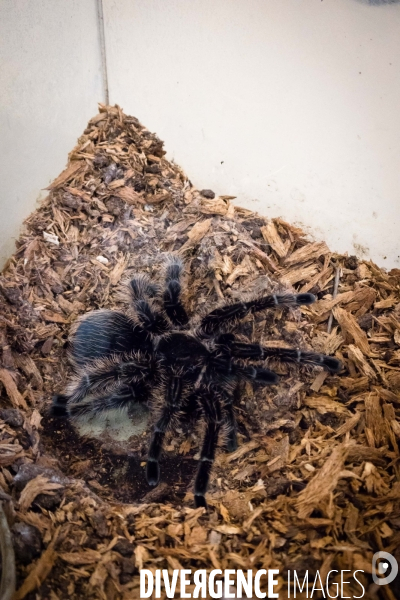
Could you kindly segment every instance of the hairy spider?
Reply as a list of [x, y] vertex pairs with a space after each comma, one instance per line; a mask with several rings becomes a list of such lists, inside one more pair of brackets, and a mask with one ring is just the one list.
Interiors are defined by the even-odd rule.
[[54, 415], [76, 419], [116, 408], [127, 408], [132, 401], [151, 405], [151, 399], [161, 395], [162, 404], [153, 432], [147, 459], [146, 474], [147, 482], [154, 487], [160, 480], [159, 461], [165, 436], [168, 429], [189, 415], [201, 413], [205, 422], [205, 431], [194, 488], [196, 506], [206, 506], [205, 496], [220, 432], [224, 430], [227, 451], [234, 451], [237, 447], [237, 430], [233, 404], [234, 392], [241, 380], [267, 385], [278, 383], [278, 376], [267, 368], [251, 365], [247, 361], [261, 362], [270, 357], [285, 361], [322, 367], [336, 373], [342, 366], [336, 358], [298, 349], [274, 348], [239, 341], [231, 331], [238, 322], [250, 313], [256, 313], [271, 308], [313, 304], [315, 298], [311, 293], [266, 295], [247, 301], [225, 304], [191, 323], [181, 300], [181, 277], [183, 265], [179, 259], [173, 257], [168, 260], [166, 267], [165, 287], [162, 291], [145, 276], [134, 277], [127, 284], [129, 307], [126, 313], [108, 310], [94, 311], [82, 317], [71, 337], [71, 359], [74, 369], [74, 376], [63, 394], [56, 395], [53, 400], [52, 411]]

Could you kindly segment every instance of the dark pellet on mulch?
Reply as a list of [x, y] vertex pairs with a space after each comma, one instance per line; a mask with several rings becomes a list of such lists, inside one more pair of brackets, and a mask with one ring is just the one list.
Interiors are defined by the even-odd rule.
[[128, 541], [127, 539], [123, 538], [121, 538], [115, 545], [113, 548], [114, 551], [119, 553], [120, 554], [125, 557], [129, 557], [133, 555], [134, 548], [133, 544]]
[[25, 523], [22, 522], [14, 524], [11, 531], [12, 533], [12, 539], [15, 553], [18, 560], [24, 564], [28, 564], [40, 554], [42, 547], [42, 542], [39, 530], [35, 527]]
[[344, 260], [344, 264], [345, 268], [349, 269], [354, 270], [358, 267], [358, 260], [356, 256], [353, 255], [348, 257]]
[[215, 198], [215, 194], [212, 190], [206, 189], [202, 190], [201, 189], [200, 194], [204, 197], [209, 199], [213, 199]]
[[0, 412], [0, 419], [5, 420], [3, 421], [13, 427], [19, 427], [23, 425], [24, 420], [23, 416], [18, 409], [2, 409]]

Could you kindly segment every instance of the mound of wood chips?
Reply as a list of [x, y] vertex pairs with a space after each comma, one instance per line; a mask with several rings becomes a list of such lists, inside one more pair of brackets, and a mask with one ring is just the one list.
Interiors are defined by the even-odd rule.
[[[364, 570], [357, 575], [367, 590], [366, 598], [400, 598], [399, 584], [378, 587], [371, 582], [371, 555], [382, 549], [400, 557], [400, 270], [386, 271], [369, 262], [331, 253], [324, 242], [310, 242], [300, 229], [278, 218], [270, 221], [233, 204], [231, 195], [216, 197], [211, 190], [197, 190], [178, 166], [164, 158], [163, 142], [118, 107], [101, 106], [70, 155], [67, 169], [50, 185], [48, 198], [31, 216], [0, 279], [0, 497], [13, 534], [17, 566], [17, 599], [138, 598], [140, 568], [277, 569], [284, 599], [287, 569], [320, 574], [323, 580], [330, 569]], [[289, 289], [317, 294], [318, 301], [311, 307], [267, 313], [246, 319], [241, 331], [249, 339], [276, 345], [299, 345], [339, 357], [345, 367], [341, 375], [273, 365], [282, 376], [278, 386], [267, 389], [246, 386], [237, 402], [240, 448], [231, 455], [219, 450], [208, 496], [211, 510], [193, 509], [191, 489], [200, 435], [195, 431], [169, 439], [161, 465], [163, 484], [150, 492], [142, 474], [149, 432], [123, 445], [80, 439], [69, 425], [52, 420], [47, 413], [52, 394], [62, 389], [68, 375], [65, 346], [70, 327], [78, 315], [97, 308], [117, 306], [120, 281], [136, 271], [156, 277], [166, 252], [178, 252], [186, 261], [186, 301], [191, 315], [210, 309], [223, 300], [263, 291]], [[359, 587], [347, 591], [359, 595]]]

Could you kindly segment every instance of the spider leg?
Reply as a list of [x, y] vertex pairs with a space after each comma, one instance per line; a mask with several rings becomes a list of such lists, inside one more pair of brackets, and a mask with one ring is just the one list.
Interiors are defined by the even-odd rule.
[[97, 359], [86, 365], [86, 367], [79, 370], [64, 394], [54, 397], [55, 414], [60, 406], [76, 404], [80, 402], [89, 396], [108, 396], [119, 390], [124, 384], [131, 385], [145, 381], [151, 375], [153, 368], [152, 362], [147, 355], [136, 353], [128, 353], [124, 355], [114, 355], [109, 358]]
[[61, 394], [57, 394], [53, 396], [51, 410], [51, 415], [55, 417], [67, 417], [68, 415], [67, 405], [68, 401], [68, 396]]
[[128, 289], [132, 302], [139, 299], [146, 298], [152, 298], [156, 297], [159, 291], [159, 287], [149, 279], [147, 275], [137, 275], [129, 281]]
[[234, 323], [243, 318], [248, 314], [263, 311], [269, 308], [274, 308], [278, 306], [288, 306], [309, 305], [316, 301], [315, 295], [308, 293], [294, 295], [290, 294], [281, 294], [269, 295], [245, 302], [239, 302], [223, 306], [214, 310], [204, 317], [201, 321], [199, 329], [199, 334], [203, 337], [209, 337], [215, 334], [225, 325]]
[[139, 402], [137, 395], [132, 387], [130, 388], [125, 387], [105, 396], [94, 397], [90, 397], [80, 402], [74, 403], [70, 403], [66, 408], [68, 416], [72, 419], [78, 419], [88, 417], [95, 415], [100, 415], [109, 411], [117, 409], [125, 409], [133, 402]]
[[163, 295], [164, 308], [167, 315], [172, 323], [177, 326], [186, 326], [189, 320], [188, 316], [180, 298], [181, 294], [181, 288], [180, 279], [183, 268], [183, 263], [179, 258], [172, 256], [168, 262], [166, 268], [166, 288]]
[[160, 473], [159, 461], [166, 432], [171, 423], [176, 416], [181, 407], [182, 381], [181, 377], [172, 376], [167, 383], [165, 403], [161, 415], [154, 428], [147, 459], [146, 470], [146, 478], [149, 485], [155, 486], [159, 483]]
[[221, 385], [224, 381], [232, 383], [232, 376], [237, 385], [238, 381], [238, 377], [250, 381], [256, 381], [265, 385], [278, 383], [278, 375], [269, 369], [260, 368], [256, 368], [252, 366], [243, 366], [232, 361], [233, 354], [232, 349], [235, 343], [235, 336], [229, 332], [218, 336], [215, 340], [216, 350], [212, 358], [212, 366], [214, 370], [214, 376], [221, 380]]
[[252, 366], [242, 366], [232, 362], [232, 372], [238, 377], [247, 381], [259, 383], [263, 385], [273, 385], [277, 383], [280, 377], [274, 372], [268, 369], [263, 368], [259, 368]]
[[237, 423], [233, 407], [233, 398], [228, 399], [223, 407], [224, 423], [226, 435], [226, 448], [228, 452], [232, 452], [236, 450], [238, 446], [237, 439]]
[[181, 408], [181, 414], [180, 418], [182, 422], [188, 422], [196, 420], [201, 416], [201, 410], [198, 399], [198, 395], [194, 392], [189, 395], [184, 403]]
[[[237, 449], [237, 425], [236, 418], [234, 413], [233, 404], [235, 400], [238, 389], [238, 384], [233, 392], [224, 390], [221, 387], [220, 391], [224, 393], [223, 404], [221, 404], [223, 415], [223, 422], [224, 436], [226, 440], [226, 448], [228, 452], [232, 452]], [[182, 406], [181, 411], [182, 416], [181, 417], [182, 422], [187, 422], [193, 420], [198, 420], [201, 416], [201, 399], [197, 393], [192, 393], [187, 399], [185, 405]]]
[[143, 328], [154, 335], [161, 335], [170, 329], [167, 321], [163, 315], [159, 311], [155, 309], [153, 305], [146, 300], [142, 299], [137, 301], [135, 304], [135, 308], [139, 321]]
[[206, 422], [206, 429], [200, 456], [198, 469], [195, 480], [194, 492], [195, 504], [196, 507], [207, 507], [205, 496], [208, 486], [212, 466], [215, 458], [215, 454], [222, 422], [220, 399], [216, 393], [203, 388], [200, 398]]
[[250, 344], [234, 341], [231, 345], [232, 356], [240, 358], [247, 359], [263, 360], [267, 358], [276, 358], [283, 362], [296, 362], [302, 364], [306, 364], [314, 366], [320, 366], [333, 373], [340, 371], [342, 367], [340, 361], [333, 357], [308, 351], [304, 351], [293, 348], [269, 348], [256, 344]]
[[145, 275], [138, 276], [130, 280], [127, 286], [128, 295], [130, 303], [136, 314], [137, 319], [144, 330], [154, 335], [161, 335], [169, 330], [169, 325], [167, 320], [160, 310], [158, 309], [153, 300], [158, 292], [158, 287], [153, 284]]

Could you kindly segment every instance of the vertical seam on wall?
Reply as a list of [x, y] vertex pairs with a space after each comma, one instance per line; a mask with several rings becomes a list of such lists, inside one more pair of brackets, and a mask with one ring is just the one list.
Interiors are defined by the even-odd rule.
[[96, 0], [97, 4], [98, 21], [99, 33], [100, 44], [101, 64], [103, 83], [105, 104], [109, 105], [109, 87], [108, 82], [107, 59], [106, 53], [105, 32], [104, 22], [103, 5], [103, 0]]

